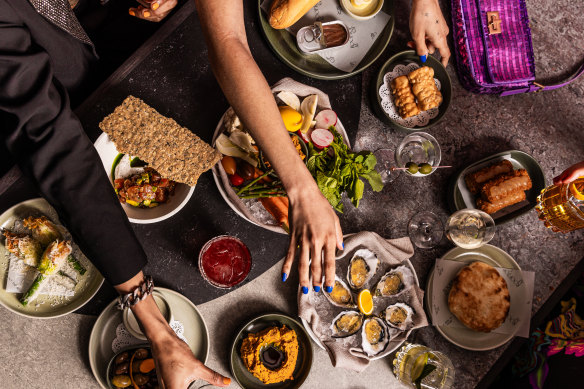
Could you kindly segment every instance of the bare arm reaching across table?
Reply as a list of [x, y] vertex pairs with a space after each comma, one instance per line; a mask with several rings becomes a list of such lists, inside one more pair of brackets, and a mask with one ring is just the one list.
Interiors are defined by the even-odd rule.
[[[242, 121], [250, 131], [276, 170], [287, 192], [290, 203], [290, 242], [287, 256], [282, 271], [283, 281], [288, 277], [296, 252], [296, 248], [300, 244], [298, 269], [300, 276], [300, 282], [304, 292], [308, 293], [310, 270], [315, 290], [319, 291], [322, 284], [322, 266], [324, 262], [325, 286], [332, 288], [334, 283], [335, 265], [335, 247], [342, 249], [342, 233], [338, 218], [326, 199], [320, 192], [314, 180], [295, 150], [290, 140], [267, 82], [251, 55], [245, 32], [242, 0], [196, 0], [196, 6], [209, 50], [209, 55], [214, 73], [224, 93]], [[320, 260], [324, 250], [324, 261]], [[313, 259], [309, 267], [309, 258]]]

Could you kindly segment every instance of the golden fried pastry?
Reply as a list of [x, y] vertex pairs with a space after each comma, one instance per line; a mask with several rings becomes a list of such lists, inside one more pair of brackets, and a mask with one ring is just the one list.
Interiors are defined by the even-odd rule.
[[433, 78], [434, 72], [432, 68], [425, 66], [417, 69], [408, 74], [408, 79], [412, 85], [412, 91], [417, 99], [420, 110], [425, 111], [433, 108], [437, 108], [442, 102], [442, 95], [436, 86]]
[[416, 115], [420, 113], [420, 111], [415, 101], [415, 97], [410, 88], [410, 84], [407, 76], [400, 76], [391, 81], [391, 90], [394, 97], [394, 102], [402, 118], [408, 118]]
[[509, 160], [504, 160], [488, 166], [472, 173], [465, 175], [465, 181], [467, 186], [471, 193], [476, 194], [480, 191], [481, 186], [486, 182], [494, 178], [498, 175], [508, 173], [513, 171], [513, 166]]
[[477, 199], [476, 203], [478, 208], [483, 211], [489, 214], [493, 214], [502, 209], [506, 207], [520, 202], [526, 200], [526, 196], [525, 191], [517, 191], [519, 192], [514, 192], [500, 199], [496, 200], [492, 202], [487, 201], [481, 198]]
[[510, 296], [506, 282], [496, 269], [489, 265], [482, 262], [475, 262], [460, 270], [454, 281], [449, 294], [448, 303], [450, 311], [466, 326], [476, 331], [489, 332], [499, 327], [506, 319], [510, 306]]
[[532, 185], [530, 177], [525, 169], [520, 169], [504, 174], [500, 175], [489, 181], [484, 184], [481, 189], [481, 195], [484, 200], [487, 200], [492, 203], [498, 200], [500, 200], [516, 192], [523, 191], [531, 189]]

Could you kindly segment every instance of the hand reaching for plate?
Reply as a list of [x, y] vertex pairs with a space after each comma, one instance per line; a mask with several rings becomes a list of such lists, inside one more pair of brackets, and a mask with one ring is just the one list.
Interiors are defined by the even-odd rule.
[[584, 177], [584, 161], [580, 162], [571, 166], [565, 170], [558, 176], [553, 179], [553, 183], [557, 185], [566, 184], [571, 182], [575, 180], [580, 177]]
[[170, 389], [185, 389], [194, 381], [200, 379], [204, 380], [215, 386], [224, 387], [229, 385], [231, 380], [210, 369], [197, 359], [193, 355], [188, 345], [181, 340], [173, 333], [164, 332], [156, 336], [154, 341], [151, 339], [152, 352], [157, 366], [157, 371], [164, 384], [163, 388]]
[[137, 0], [141, 5], [136, 8], [133, 7], [129, 9], [129, 14], [138, 18], [154, 22], [159, 22], [164, 19], [177, 4], [177, 0]]
[[306, 186], [299, 185], [300, 191], [289, 190], [288, 195], [290, 202], [290, 241], [287, 255], [282, 270], [282, 280], [285, 281], [289, 274], [295, 257], [297, 247], [299, 247], [298, 270], [303, 293], [307, 295], [310, 282], [310, 273], [312, 273], [312, 284], [315, 292], [319, 292], [322, 286], [323, 270], [324, 264], [325, 288], [329, 293], [334, 285], [335, 275], [335, 248], [343, 249], [343, 236], [338, 217], [311, 177], [312, 182], [308, 181]]
[[433, 54], [437, 48], [442, 58], [441, 61], [446, 68], [451, 54], [447, 42], [447, 36], [449, 33], [449, 28], [444, 18], [437, 0], [413, 0], [410, 16], [410, 29], [413, 41], [408, 43], [410, 47], [415, 48], [422, 62], [425, 62], [428, 54]]
[[[151, 295], [148, 296], [131, 307], [132, 311], [140, 323], [144, 333], [150, 342], [155, 363], [158, 377], [165, 384], [161, 386], [167, 389], [185, 389], [193, 382], [198, 379], [202, 379], [216, 386], [223, 387], [230, 385], [231, 379], [223, 376], [207, 367], [195, 357], [187, 344], [177, 337], [164, 318]], [[141, 271], [129, 280], [121, 284], [115, 285], [116, 290], [123, 295], [134, 292], [139, 287], [143, 287], [145, 282], [143, 273]]]

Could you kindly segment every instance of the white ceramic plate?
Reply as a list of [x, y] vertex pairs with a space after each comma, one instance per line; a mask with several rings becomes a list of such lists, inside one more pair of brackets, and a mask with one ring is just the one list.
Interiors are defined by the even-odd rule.
[[[169, 218], [177, 213], [184, 207], [191, 197], [195, 188], [181, 183], [177, 183], [174, 194], [170, 196], [169, 201], [154, 208], [140, 208], [131, 206], [123, 203], [122, 207], [131, 222], [141, 224], [155, 223]], [[113, 186], [112, 173], [112, 165], [114, 160], [119, 153], [116, 149], [115, 144], [111, 141], [105, 132], [96, 141], [94, 145], [102, 161], [102, 163], [110, 181]]]
[[[230, 188], [225, 188], [222, 183], [221, 179], [215, 169], [223, 169], [221, 164], [217, 164], [212, 169], [213, 178], [222, 197], [232, 210], [238, 215], [251, 223], [263, 228], [265, 227], [244, 215], [228, 196], [226, 190], [233, 190]], [[213, 147], [215, 147], [215, 140], [219, 134], [225, 130], [223, 124], [227, 111], [221, 118], [214, 133], [213, 139]], [[350, 145], [346, 131], [339, 118], [337, 119], [336, 128], [339, 133], [344, 139], [346, 144]], [[278, 227], [274, 223], [274, 227], [273, 231], [283, 234], [288, 234], [286, 231]]]
[[[116, 336], [116, 329], [122, 322], [122, 313], [117, 306], [118, 300], [116, 299], [109, 304], [100, 315], [94, 325], [90, 336], [88, 352], [91, 369], [94, 376], [102, 388], [108, 389], [107, 378], [107, 367], [109, 362], [114, 355], [112, 348], [112, 343]], [[181, 322], [185, 326], [183, 335], [192, 352], [201, 362], [206, 363], [209, 353], [209, 338], [207, 326], [202, 316], [194, 304], [186, 297], [174, 291], [164, 288], [154, 288], [163, 295], [172, 310], [174, 320]]]
[[[20, 294], [6, 292], [5, 288], [9, 264], [9, 254], [2, 241], [0, 245], [0, 304], [20, 315], [33, 318], [52, 318], [62, 316], [77, 310], [88, 302], [98, 291], [104, 280], [102, 276], [86, 257], [78, 249], [74, 249], [75, 256], [86, 268], [86, 275], [80, 276], [79, 281], [75, 288], [75, 294], [71, 297], [53, 297], [46, 295], [41, 295], [34, 301], [25, 307], [19, 302]], [[5, 211], [0, 217], [0, 227], [10, 229], [16, 219], [20, 219], [30, 216], [39, 216], [43, 215], [56, 224], [60, 225], [56, 211], [51, 207], [47, 201], [41, 198], [37, 198], [22, 202]]]
[[[315, 335], [310, 326], [306, 320], [300, 317], [300, 319], [306, 331], [314, 342], [318, 345], [321, 349], [326, 350], [325, 346], [319, 338]], [[419, 281], [415, 270], [408, 258], [404, 262], [411, 270], [414, 276], [415, 280], [417, 286], [419, 286]], [[380, 356], [376, 357], [371, 357], [370, 360], [374, 360], [384, 358], [384, 356]], [[398, 349], [402, 345], [400, 344], [389, 351], [392, 352]], [[407, 331], [406, 340], [413, 330], [411, 329]], [[345, 238], [351, 235], [345, 235]], [[385, 356], [385, 351], [383, 353]]]
[[[496, 348], [504, 344], [514, 337], [514, 333], [504, 334], [491, 332], [487, 333], [479, 332], [463, 327], [434, 326], [447, 340], [456, 345], [465, 349], [475, 351], [484, 351]], [[495, 267], [521, 270], [519, 266], [511, 256], [504, 251], [497, 247], [488, 244], [476, 249], [469, 250], [457, 247], [451, 250], [444, 255], [441, 259], [471, 263], [477, 261], [481, 261]], [[425, 296], [426, 310], [430, 318], [432, 313], [430, 308], [433, 297], [433, 283], [434, 269], [433, 267], [428, 279]], [[520, 289], [524, 292], [516, 295], [511, 295], [511, 304], [524, 305], [526, 302], [527, 296], [525, 288]], [[516, 328], [520, 328], [519, 324]]]

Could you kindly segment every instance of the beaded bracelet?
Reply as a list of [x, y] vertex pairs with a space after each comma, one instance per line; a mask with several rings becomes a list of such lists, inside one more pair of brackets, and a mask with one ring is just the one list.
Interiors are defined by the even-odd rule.
[[149, 295], [151, 295], [154, 287], [152, 276], [146, 275], [143, 282], [131, 292], [126, 294], [119, 297], [118, 306], [120, 310], [131, 307], [143, 300]]

